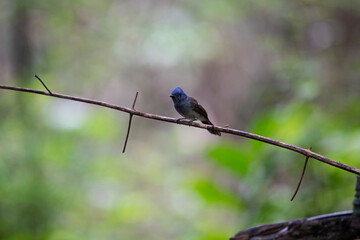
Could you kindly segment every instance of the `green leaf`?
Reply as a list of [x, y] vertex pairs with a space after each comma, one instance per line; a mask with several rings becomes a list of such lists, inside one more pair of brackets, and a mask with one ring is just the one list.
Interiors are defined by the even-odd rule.
[[211, 182], [204, 180], [198, 180], [194, 185], [195, 190], [209, 203], [222, 204], [220, 203], [227, 205], [237, 205], [239, 204], [237, 200], [234, 195], [233, 195], [228, 191], [223, 188], [225, 187], [218, 186]]
[[237, 147], [230, 144], [220, 144], [209, 151], [209, 155], [210, 159], [214, 161], [218, 164], [225, 168], [229, 169], [234, 172], [241, 175], [245, 175], [248, 172], [249, 164], [252, 158], [249, 156], [248, 152], [244, 147], [242, 148]]

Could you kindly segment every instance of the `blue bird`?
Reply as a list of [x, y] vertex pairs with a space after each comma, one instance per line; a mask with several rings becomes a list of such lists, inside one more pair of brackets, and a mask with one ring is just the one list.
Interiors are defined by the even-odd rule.
[[[180, 87], [176, 87], [171, 93], [170, 97], [171, 97], [174, 103], [174, 106], [176, 110], [180, 115], [184, 117], [185, 118], [180, 118], [177, 120], [186, 119], [190, 119], [190, 123], [196, 120], [200, 120], [203, 123], [209, 125], [213, 125], [209, 119], [206, 110], [193, 98], [188, 96]], [[214, 129], [206, 129], [211, 133], [220, 136], [221, 134], [220, 132]]]

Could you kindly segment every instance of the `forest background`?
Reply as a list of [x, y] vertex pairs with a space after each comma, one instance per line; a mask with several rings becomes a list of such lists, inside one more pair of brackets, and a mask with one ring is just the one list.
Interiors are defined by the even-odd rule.
[[[312, 145], [314, 152], [355, 167], [359, 167], [360, 145], [360, 78], [360, 2], [355, 0], [300, 1], [268, 0], [227, 1], [103, 0], [56, 1], [52, 0], [2, 0], [0, 6], [0, 84], [44, 90], [33, 74], [38, 74], [53, 92], [95, 99], [123, 106], [130, 107], [137, 90], [139, 94], [136, 108], [141, 111], [178, 118], [169, 95], [174, 87], [180, 86], [206, 108], [212, 121], [219, 126], [225, 125], [307, 148]], [[70, 239], [158, 239], [209, 240], [226, 239], [240, 230], [256, 225], [351, 209], [355, 183], [354, 175], [311, 159], [300, 191], [294, 201], [290, 202], [304, 163], [304, 156], [260, 142], [224, 134], [219, 138], [204, 130], [135, 117], [126, 153], [121, 153], [127, 128], [128, 114], [95, 106], [29, 94], [0, 90], [0, 239]]]

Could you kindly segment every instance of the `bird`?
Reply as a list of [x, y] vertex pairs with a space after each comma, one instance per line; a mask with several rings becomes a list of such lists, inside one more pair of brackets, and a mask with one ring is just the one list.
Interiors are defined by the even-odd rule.
[[[208, 115], [206, 111], [197, 101], [197, 100], [192, 97], [188, 96], [180, 87], [176, 87], [171, 93], [170, 97], [172, 98], [176, 111], [184, 118], [180, 118], [176, 120], [179, 121], [183, 119], [190, 119], [189, 123], [190, 123], [196, 120], [200, 120], [201, 122], [205, 124], [214, 126], [210, 120], [209, 121]], [[209, 132], [215, 135], [221, 136], [221, 132], [214, 129], [207, 129]]]

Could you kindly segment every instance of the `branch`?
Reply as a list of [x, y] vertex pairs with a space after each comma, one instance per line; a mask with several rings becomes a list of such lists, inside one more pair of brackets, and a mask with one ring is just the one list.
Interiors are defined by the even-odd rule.
[[44, 87], [49, 93], [50, 95], [54, 95], [52, 93], [40, 78], [41, 77], [39, 77], [35, 74], [34, 76], [39, 80]]
[[[306, 169], [309, 157], [310, 156], [306, 156], [306, 157], [303, 169], [301, 176], [301, 177], [298, 184], [295, 192], [292, 198], [291, 199], [292, 202], [295, 197], [298, 191], [303, 179]], [[310, 147], [307, 149], [311, 151], [312, 147]]]
[[97, 105], [108, 108], [114, 109], [142, 117], [155, 120], [174, 123], [185, 125], [190, 125], [194, 127], [206, 129], [214, 129], [221, 132], [244, 137], [256, 140], [273, 145], [293, 151], [301, 154], [318, 160], [325, 163], [344, 170], [355, 174], [360, 175], [360, 169], [353, 167], [347, 165], [330, 159], [309, 150], [269, 138], [247, 132], [226, 127], [212, 126], [196, 122], [190, 124], [187, 122], [177, 122], [177, 119], [143, 112], [138, 111], [133, 109], [115, 105], [104, 102], [89, 99], [54, 93], [51, 94], [43, 91], [36, 90], [25, 88], [2, 85], [0, 85], [0, 89], [4, 89], [16, 91], [26, 92], [49, 96], [59, 98], [65, 99]]
[[321, 215], [308, 218], [296, 219], [279, 223], [267, 224], [249, 228], [238, 233], [229, 240], [243, 240], [251, 239], [262, 240], [297, 239], [301, 240], [310, 239], [335, 239], [350, 240], [359, 239], [360, 234], [353, 231], [352, 222], [353, 211], [342, 211], [344, 212], [339, 212]]
[[[125, 153], [126, 148], [127, 144], [130, 131], [132, 121], [133, 113], [130, 113], [129, 118], [128, 128], [126, 137], [122, 153]], [[136, 101], [138, 96], [138, 92], [136, 92], [136, 95], [132, 106], [132, 110], [136, 110], [134, 109]]]

